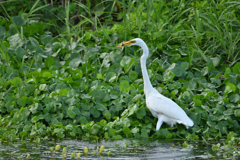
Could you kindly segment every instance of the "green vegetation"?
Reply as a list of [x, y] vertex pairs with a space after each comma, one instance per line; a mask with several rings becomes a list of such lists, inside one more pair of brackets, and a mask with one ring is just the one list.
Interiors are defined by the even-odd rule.
[[[97, 2], [93, 5], [87, 1], [83, 3], [73, 2], [62, 5], [57, 4], [53, 7], [45, 1], [21, 3], [28, 6], [20, 11], [15, 10], [13, 5], [7, 2], [0, 2], [2, 16], [0, 20], [0, 97], [0, 138], [15, 141], [19, 139], [31, 138], [40, 141], [41, 138], [52, 137], [62, 138], [69, 137], [84, 139], [102, 139], [143, 138], [159, 138], [195, 140], [218, 140], [227, 136], [236, 137], [240, 135], [240, 107], [239, 103], [240, 83], [240, 64], [239, 60], [240, 42], [240, 14], [239, 1], [182, 1], [176, 0], [170, 1], [161, 1]], [[139, 58], [142, 54], [136, 46], [122, 50], [117, 49], [116, 45], [124, 40], [129, 40], [140, 36], [148, 44], [150, 51], [147, 67], [152, 84], [162, 94], [172, 99], [181, 106], [194, 122], [194, 126], [187, 130], [181, 125], [170, 127], [164, 124], [159, 131], [155, 133], [155, 126], [157, 121], [146, 107]], [[236, 139], [229, 141], [233, 145], [237, 145]], [[220, 144], [213, 147], [213, 151], [219, 148]], [[79, 22], [73, 19], [77, 15]]]

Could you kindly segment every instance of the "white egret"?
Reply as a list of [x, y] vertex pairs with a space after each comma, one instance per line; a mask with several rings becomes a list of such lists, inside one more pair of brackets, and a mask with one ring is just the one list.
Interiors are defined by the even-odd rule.
[[177, 123], [182, 124], [186, 126], [186, 128], [193, 126], [193, 122], [186, 114], [184, 110], [175, 103], [175, 102], [159, 93], [156, 89], [154, 89], [150, 81], [147, 71], [146, 64], [146, 60], [149, 54], [149, 50], [146, 44], [143, 40], [139, 38], [136, 38], [129, 41], [120, 43], [117, 47], [131, 46], [136, 45], [141, 47], [143, 51], [143, 55], [141, 57], [141, 67], [143, 78], [144, 86], [144, 90], [146, 101], [146, 105], [147, 107], [151, 112], [154, 117], [158, 118], [158, 121], [156, 127], [156, 131], [159, 130], [163, 122], [167, 123], [167, 124], [172, 126], [176, 124]]

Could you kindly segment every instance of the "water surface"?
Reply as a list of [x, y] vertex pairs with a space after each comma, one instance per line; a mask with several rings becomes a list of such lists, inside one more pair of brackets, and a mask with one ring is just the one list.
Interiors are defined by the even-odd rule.
[[[71, 153], [74, 152], [76, 153], [81, 152], [81, 159], [136, 159], [172, 159], [176, 160], [185, 159], [198, 159], [221, 158], [219, 157], [210, 155], [211, 153], [211, 145], [200, 143], [190, 143], [189, 141], [187, 147], [183, 147], [183, 141], [151, 140], [143, 140], [123, 139], [125, 140], [111, 141], [94, 141], [90, 142], [81, 140], [63, 140], [59, 141], [53, 140], [44, 140], [38, 143], [28, 140], [24, 142], [22, 141], [11, 143], [2, 141], [0, 144], [1, 151], [0, 154], [1, 159], [21, 159], [25, 158], [27, 154], [31, 154], [29, 159], [63, 159], [62, 154], [62, 150], [65, 146], [67, 150], [67, 159], [71, 159]], [[102, 154], [103, 155], [97, 155], [97, 147], [100, 147], [102, 145], [106, 146]], [[58, 143], [61, 147], [60, 151], [50, 152], [50, 148], [54, 148]], [[88, 155], [83, 156], [83, 150], [86, 146], [89, 150]], [[108, 157], [108, 151], [111, 151], [111, 153]]]

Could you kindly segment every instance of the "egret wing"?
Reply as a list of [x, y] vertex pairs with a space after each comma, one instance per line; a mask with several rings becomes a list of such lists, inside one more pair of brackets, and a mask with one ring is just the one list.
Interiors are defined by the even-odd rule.
[[[174, 102], [170, 99], [162, 95], [156, 91], [151, 93], [146, 97], [147, 99], [147, 106], [150, 110], [155, 112], [158, 114], [163, 114], [171, 118], [172, 118], [183, 121], [183, 123], [185, 123], [189, 125], [190, 126], [194, 125], [193, 124], [192, 120], [188, 117], [182, 108], [180, 107]], [[155, 114], [154, 116], [156, 117]]]

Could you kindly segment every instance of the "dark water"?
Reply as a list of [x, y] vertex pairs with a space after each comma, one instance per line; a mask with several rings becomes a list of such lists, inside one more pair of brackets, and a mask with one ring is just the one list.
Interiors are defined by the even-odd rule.
[[[126, 140], [112, 141], [98, 141], [91, 142], [80, 140], [63, 140], [59, 141], [53, 140], [45, 140], [38, 143], [31, 141], [22, 141], [11, 143], [2, 141], [0, 144], [0, 159], [26, 159], [26, 155], [30, 154], [30, 159], [63, 159], [62, 154], [62, 150], [65, 146], [67, 150], [67, 155], [66, 159], [72, 159], [72, 151], [76, 153], [81, 152], [81, 159], [131, 159], [135, 160], [142, 159], [172, 159], [176, 160], [187, 159], [222, 159], [216, 155], [212, 154], [211, 145], [200, 143], [194, 143], [188, 142], [187, 147], [183, 147], [183, 141], [170, 141], [148, 140], [138, 140], [124, 139]], [[106, 146], [101, 155], [97, 155], [97, 145], [100, 149], [101, 144], [102, 145]], [[50, 148], [55, 148], [58, 143], [61, 147], [60, 150], [55, 152], [50, 152]], [[89, 149], [88, 154], [84, 156], [83, 151], [84, 147], [86, 147]], [[108, 151], [112, 151], [110, 155], [108, 155]], [[96, 153], [95, 155], [92, 153]]]

